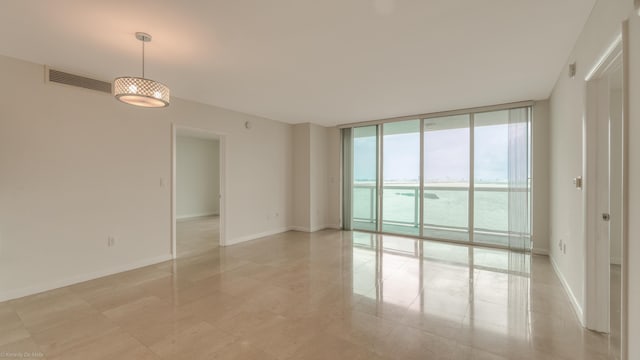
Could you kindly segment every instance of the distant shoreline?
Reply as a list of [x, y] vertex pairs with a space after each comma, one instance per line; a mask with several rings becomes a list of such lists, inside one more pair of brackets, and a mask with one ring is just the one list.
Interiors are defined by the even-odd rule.
[[[439, 182], [437, 183], [424, 183], [425, 188], [469, 188], [469, 182]], [[473, 185], [482, 187], [493, 188], [504, 188], [508, 187], [509, 183], [485, 183], [477, 182]], [[393, 182], [391, 183], [385, 183], [384, 186], [403, 187], [409, 187], [414, 188], [420, 186], [416, 183], [398, 182]], [[370, 186], [374, 187], [377, 183], [373, 181], [367, 181], [365, 182], [357, 182], [352, 185], [359, 187], [366, 187]]]

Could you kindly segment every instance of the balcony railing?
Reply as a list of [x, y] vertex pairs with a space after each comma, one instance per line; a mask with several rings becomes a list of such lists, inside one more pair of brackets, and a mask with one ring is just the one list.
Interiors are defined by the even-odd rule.
[[[468, 220], [469, 186], [464, 184], [430, 184], [424, 187], [424, 215], [423, 234], [428, 237], [447, 237], [457, 240], [468, 240]], [[509, 189], [505, 184], [483, 184], [474, 186], [474, 236], [478, 242], [504, 244], [509, 234], [508, 223], [508, 207], [509, 191], [528, 192], [526, 187]], [[420, 223], [420, 186], [415, 184], [384, 184], [383, 189], [383, 212], [382, 227], [393, 230], [387, 232], [418, 234]], [[377, 202], [377, 191], [375, 183], [358, 183], [353, 185], [353, 222], [356, 229], [375, 230]]]

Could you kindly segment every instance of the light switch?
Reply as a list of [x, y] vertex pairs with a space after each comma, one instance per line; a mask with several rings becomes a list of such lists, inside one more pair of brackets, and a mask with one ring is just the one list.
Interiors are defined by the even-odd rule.
[[573, 179], [573, 183], [577, 189], [582, 189], [582, 177], [577, 177]]

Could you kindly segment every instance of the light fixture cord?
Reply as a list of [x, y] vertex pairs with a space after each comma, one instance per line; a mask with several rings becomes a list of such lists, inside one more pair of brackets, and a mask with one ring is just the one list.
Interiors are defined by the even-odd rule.
[[144, 63], [145, 57], [145, 42], [143, 39], [142, 44], [142, 78], [145, 78], [145, 67]]

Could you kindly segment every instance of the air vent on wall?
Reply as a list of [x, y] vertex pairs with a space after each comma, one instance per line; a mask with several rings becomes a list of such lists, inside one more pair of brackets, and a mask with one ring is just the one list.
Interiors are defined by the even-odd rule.
[[56, 70], [46, 67], [46, 77], [48, 81], [61, 84], [84, 88], [107, 93], [112, 93], [111, 83], [64, 72]]

